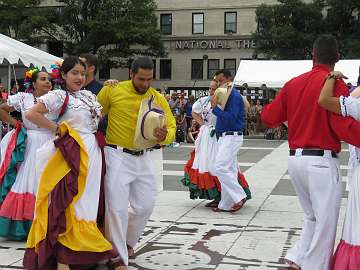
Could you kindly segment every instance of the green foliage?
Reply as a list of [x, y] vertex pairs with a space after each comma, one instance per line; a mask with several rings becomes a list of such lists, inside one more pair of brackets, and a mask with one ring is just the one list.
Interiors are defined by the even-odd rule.
[[128, 66], [127, 58], [139, 55], [160, 56], [164, 54], [164, 50], [155, 14], [156, 5], [154, 0], [58, 0], [58, 7], [39, 7], [41, 0], [0, 0], [0, 32], [31, 44], [37, 44], [44, 43], [48, 40], [64, 41], [64, 52], [71, 55], [77, 55], [84, 52], [98, 54], [102, 65], [110, 67]]
[[157, 25], [157, 19], [154, 13], [156, 6], [153, 0], [78, 0], [63, 0], [59, 1], [64, 5], [60, 15], [62, 18], [59, 24], [63, 32], [63, 39], [65, 42], [65, 52], [76, 55], [83, 52], [97, 53], [102, 61], [102, 62], [111, 67], [124, 66], [128, 64], [126, 58], [136, 55], [141, 55], [158, 56], [164, 54], [163, 46], [160, 40], [161, 35]]
[[345, 58], [353, 58], [360, 57], [360, 23], [359, 18], [360, 4], [360, 0], [315, 0], [310, 3], [305, 3], [300, 0], [278, 0], [279, 4], [273, 5], [262, 5], [256, 9], [256, 20], [258, 24], [258, 29], [252, 36], [256, 40], [257, 46], [256, 53], [265, 56], [266, 58], [281, 59], [311, 59], [312, 44], [318, 35], [324, 33], [331, 33], [337, 36], [340, 42], [341, 52]]

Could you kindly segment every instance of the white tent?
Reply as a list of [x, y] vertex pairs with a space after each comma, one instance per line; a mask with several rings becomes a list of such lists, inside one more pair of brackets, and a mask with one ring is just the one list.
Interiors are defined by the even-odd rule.
[[[311, 60], [281, 60], [277, 61], [269, 60], [243, 60], [241, 61], [234, 80], [236, 85], [241, 85], [245, 83], [251, 87], [258, 87], [264, 84], [270, 88], [280, 88], [289, 80], [301, 74], [311, 70], [313, 64]], [[360, 60], [341, 60], [336, 64], [335, 69], [343, 72], [349, 79], [345, 81], [356, 85], [359, 74]]]
[[8, 64], [8, 88], [10, 88], [11, 74], [11, 65], [18, 64], [22, 64], [28, 68], [31, 64], [40, 68], [44, 68], [50, 71], [50, 66], [56, 62], [54, 61], [62, 61], [62, 59], [58, 57], [54, 56], [39, 49], [37, 49], [26, 44], [18, 41], [7, 36], [0, 33], [0, 64], [4, 63]]
[[50, 65], [57, 61], [62, 61], [62, 59], [58, 57], [52, 55], [43, 51], [30, 46], [24, 43], [20, 42], [5, 35], [0, 34], [0, 65], [5, 59], [11, 64], [16, 64], [21, 63], [28, 67], [32, 64], [40, 68], [44, 68], [50, 71]]

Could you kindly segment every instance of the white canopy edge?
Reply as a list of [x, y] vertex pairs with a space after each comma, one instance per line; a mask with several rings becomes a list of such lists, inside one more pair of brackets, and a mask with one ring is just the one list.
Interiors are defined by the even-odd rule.
[[[288, 81], [293, 78], [311, 70], [314, 63], [310, 60], [241, 60], [234, 81], [236, 85], [241, 85], [245, 83], [251, 87], [259, 87], [263, 84], [270, 88], [281, 88]], [[350, 82], [352, 85], [356, 85], [359, 74], [360, 60], [341, 60], [335, 65], [335, 70], [341, 71], [346, 76], [349, 78], [346, 82]]]
[[49, 71], [51, 71], [50, 66], [57, 61], [62, 61], [62, 59], [58, 57], [52, 55], [39, 49], [33, 47], [2, 34], [0, 34], [0, 64], [4, 62], [5, 58], [10, 64], [16, 64], [21, 63], [27, 67], [28, 67], [32, 64], [40, 68], [44, 68]]

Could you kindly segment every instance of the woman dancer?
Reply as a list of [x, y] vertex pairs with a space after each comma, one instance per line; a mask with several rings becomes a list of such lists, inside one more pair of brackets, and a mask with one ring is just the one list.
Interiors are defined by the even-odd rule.
[[[332, 270], [355, 270], [360, 269], [360, 232], [359, 228], [360, 220], [360, 165], [360, 149], [352, 146], [355, 159], [348, 162], [353, 165], [348, 169], [351, 170], [348, 175], [352, 176], [348, 180], [348, 186], [349, 190], [346, 216], [343, 228], [342, 238], [334, 255], [331, 267]], [[360, 95], [360, 87], [354, 90], [349, 97], [340, 96], [339, 98], [333, 96], [334, 85], [336, 84], [338, 79], [346, 78], [340, 71], [334, 71], [329, 73], [319, 98], [319, 105], [328, 110], [344, 116], [345, 117], [350, 116], [360, 122], [360, 99], [358, 98]]]
[[[6, 103], [0, 105], [0, 120], [16, 127], [13, 131], [8, 133], [1, 142], [1, 150], [0, 185], [0, 236], [13, 240], [25, 240], [29, 232], [34, 213], [35, 201], [35, 197], [37, 189], [37, 179], [35, 174], [36, 152], [43, 144], [51, 139], [54, 135], [48, 130], [37, 126], [26, 119], [25, 115], [33, 105], [37, 103], [38, 98], [50, 91], [52, 87], [48, 73], [37, 68], [32, 68], [26, 72], [25, 84], [27, 88], [25, 93], [21, 92], [14, 95], [10, 95]], [[23, 124], [8, 114], [16, 110], [22, 114]]]
[[[29, 235], [24, 260], [25, 269], [70, 269], [68, 265], [85, 264], [91, 264], [117, 256], [111, 245], [104, 237], [98, 228], [96, 222], [98, 214], [100, 188], [105, 166], [101, 150], [95, 136], [102, 108], [95, 95], [86, 90], [79, 90], [84, 86], [86, 65], [76, 57], [69, 57], [64, 60], [60, 69], [60, 73], [63, 79], [62, 90], [55, 90], [40, 98], [38, 102], [26, 115], [28, 119], [37, 125], [47, 129], [58, 136], [54, 143], [46, 145], [39, 151], [37, 171], [41, 172], [35, 210], [35, 217]], [[58, 114], [66, 102], [66, 111], [62, 117], [60, 126], [47, 119], [45, 113]]]
[[[181, 180], [184, 185], [189, 187], [190, 195], [191, 199], [202, 199], [213, 200], [205, 205], [207, 207], [217, 207], [221, 197], [221, 188], [220, 183], [214, 175], [214, 170], [213, 166], [215, 162], [216, 152], [216, 145], [217, 141], [215, 133], [216, 116], [211, 113], [211, 108], [210, 99], [217, 88], [217, 81], [211, 81], [209, 88], [209, 92], [210, 96], [204, 97], [195, 102], [192, 109], [194, 118], [201, 126], [198, 136], [195, 142], [195, 149], [191, 154], [191, 156], [184, 168], [185, 174], [185, 178]], [[239, 170], [238, 176], [240, 185], [242, 186], [247, 195], [247, 199], [251, 199], [251, 194], [247, 183], [244, 177]]]

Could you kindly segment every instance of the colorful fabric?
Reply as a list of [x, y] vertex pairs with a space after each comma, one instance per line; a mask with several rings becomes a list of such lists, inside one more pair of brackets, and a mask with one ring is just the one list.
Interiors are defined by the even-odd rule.
[[[75, 140], [79, 147], [79, 152], [78, 160], [79, 164], [78, 173], [72, 164], [67, 162], [60, 149], [57, 149], [55, 153], [49, 161], [42, 174], [40, 180], [35, 209], [35, 218], [28, 237], [27, 248], [35, 248], [35, 252], [39, 252], [40, 243], [47, 238], [48, 234], [49, 214], [48, 210], [49, 200], [55, 187], [62, 184], [61, 180], [74, 173], [77, 174], [77, 189], [68, 207], [64, 209], [66, 218], [66, 230], [58, 235], [56, 241], [71, 250], [75, 251], [98, 252], [112, 251], [112, 246], [103, 236], [99, 230], [95, 222], [89, 222], [85, 220], [77, 220], [74, 207], [76, 203], [83, 194], [87, 175], [88, 161], [89, 158], [81, 138], [78, 133], [64, 122], [60, 125], [61, 134], [67, 133]], [[68, 188], [64, 185], [64, 189]]]
[[33, 216], [35, 197], [31, 194], [18, 194], [10, 191], [16, 179], [18, 166], [24, 161], [25, 150], [26, 146], [26, 129], [19, 124], [14, 131], [10, 139], [6, 149], [4, 158], [0, 168], [0, 185], [1, 190], [0, 203], [0, 236], [13, 240], [25, 240], [30, 228]]
[[106, 136], [107, 143], [121, 146], [130, 149], [134, 149], [134, 141], [135, 131], [134, 127], [136, 127], [140, 105], [144, 99], [148, 99], [152, 96], [154, 96], [154, 103], [165, 111], [166, 124], [168, 131], [167, 137], [161, 144], [166, 145], [171, 143], [175, 140], [176, 124], [175, 119], [165, 98], [153, 88], [151, 86], [145, 94], [139, 94], [134, 87], [131, 80], [119, 83], [116, 87], [109, 86], [105, 86], [98, 95], [98, 101], [103, 107], [103, 113], [108, 115], [108, 126]]
[[332, 264], [330, 269], [333, 270], [358, 270], [360, 266], [360, 246], [358, 245], [353, 245], [348, 243], [343, 240], [341, 240], [337, 248], [333, 258]]
[[[190, 199], [195, 199], [220, 200], [221, 196], [221, 186], [219, 181], [217, 177], [210, 174], [209, 172], [201, 173], [196, 169], [192, 168], [195, 156], [195, 150], [191, 151], [191, 156], [184, 168], [185, 176], [182, 180], [183, 185], [189, 187], [190, 195]], [[239, 171], [238, 176], [239, 183], [244, 190], [247, 196], [247, 200], [251, 199], [251, 194], [249, 186], [246, 180], [244, 175]]]

